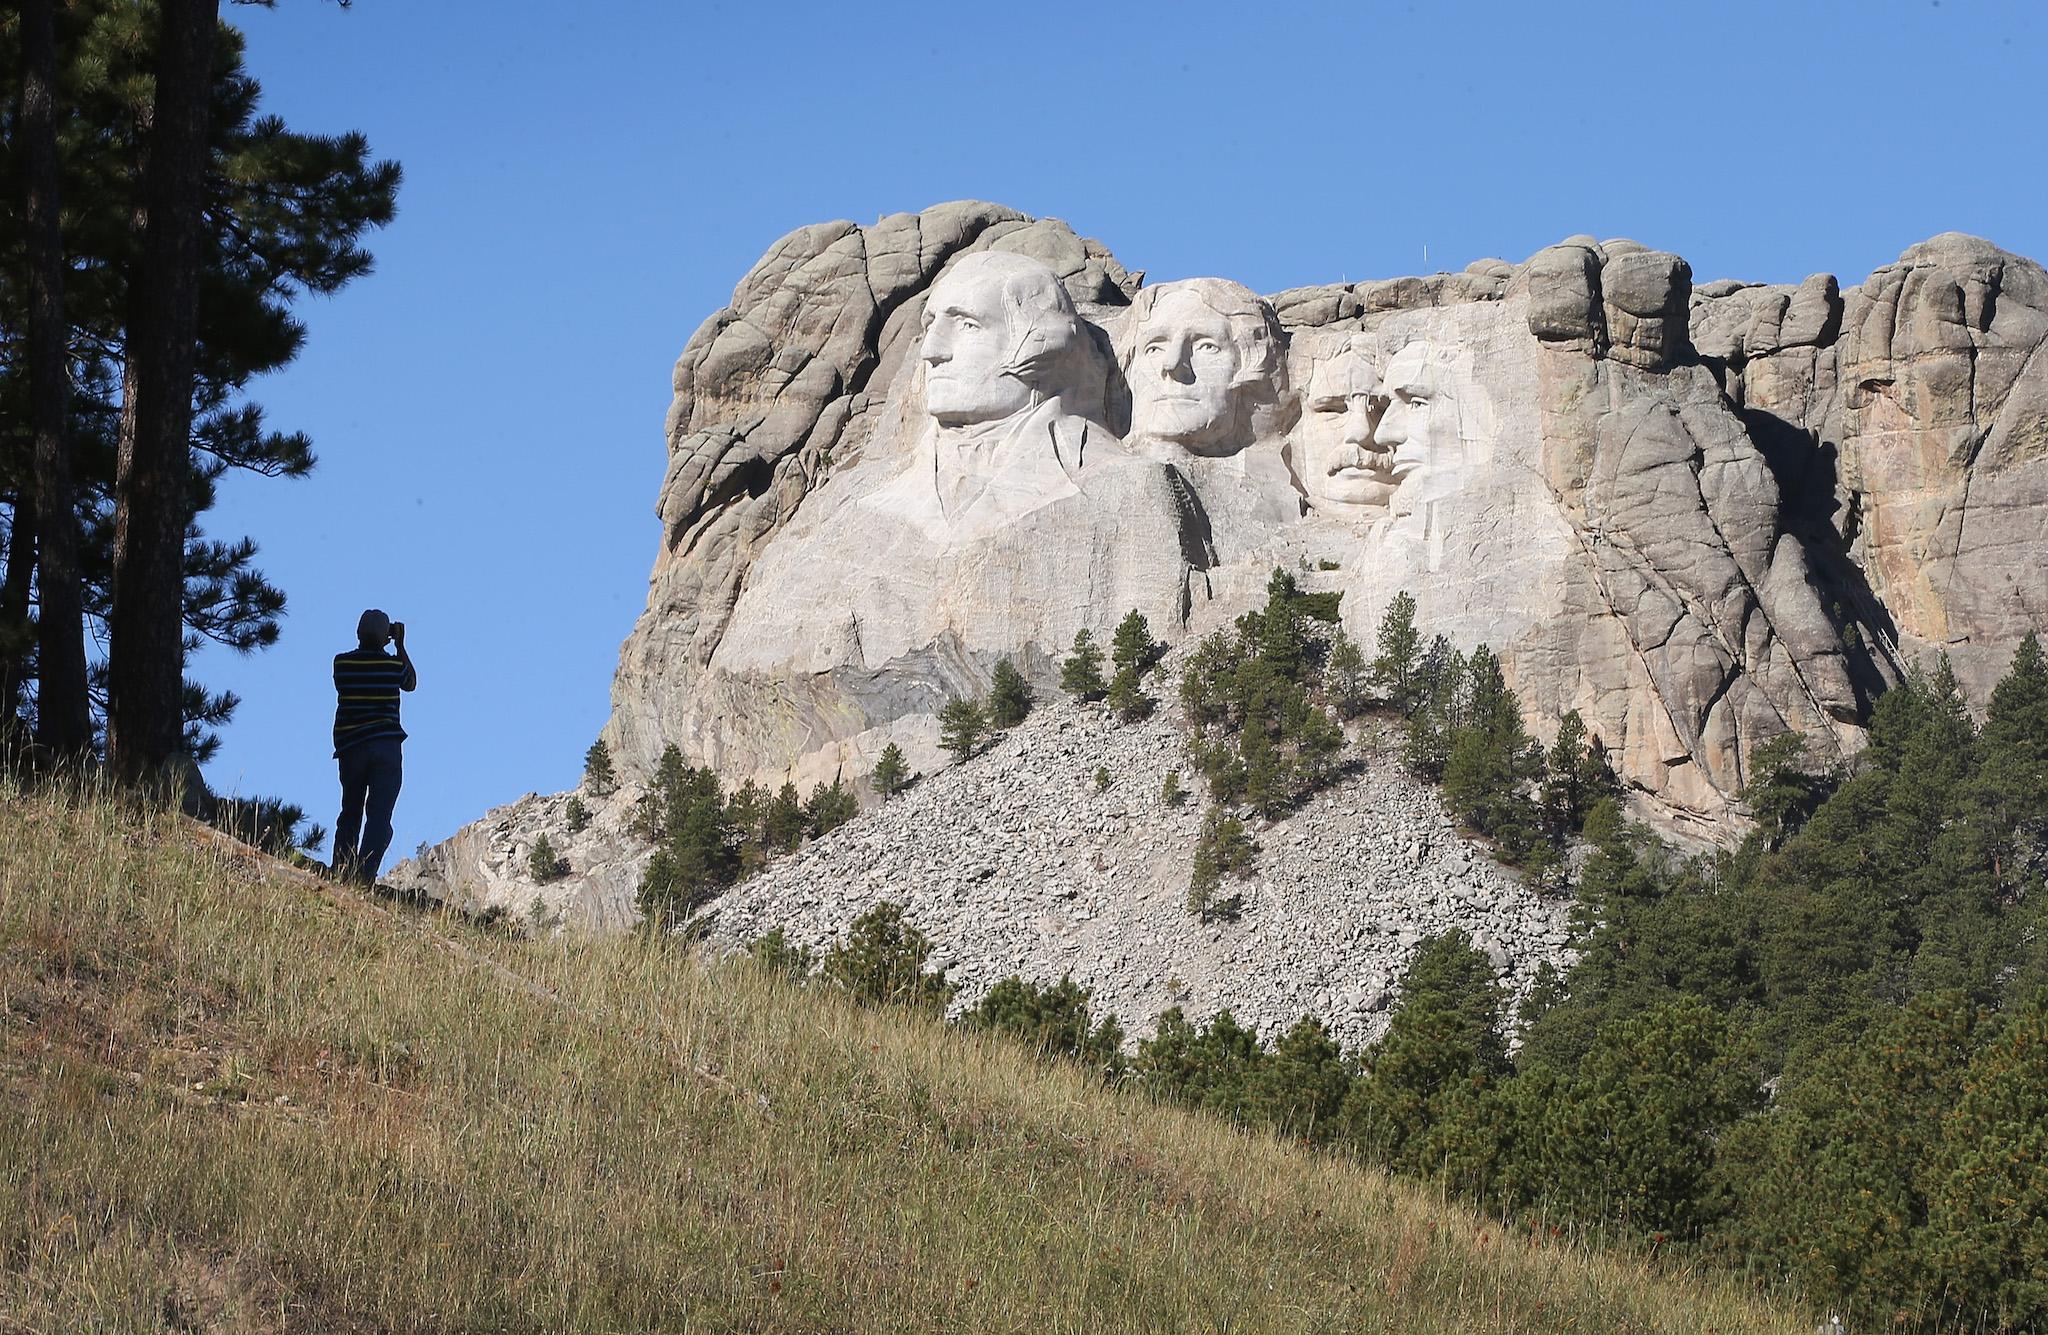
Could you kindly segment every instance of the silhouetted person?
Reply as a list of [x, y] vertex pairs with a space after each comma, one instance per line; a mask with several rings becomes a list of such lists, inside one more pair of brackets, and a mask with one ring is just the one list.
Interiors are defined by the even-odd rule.
[[[342, 803], [334, 837], [334, 871], [343, 876], [373, 884], [393, 834], [392, 815], [402, 782], [402, 743], [406, 735], [400, 724], [400, 692], [416, 689], [417, 674], [405, 648], [403, 623], [393, 623], [384, 612], [370, 608], [359, 618], [357, 646], [332, 660], [337, 702], [334, 726], [335, 756], [339, 763]], [[385, 645], [395, 642], [396, 654], [385, 652]]]

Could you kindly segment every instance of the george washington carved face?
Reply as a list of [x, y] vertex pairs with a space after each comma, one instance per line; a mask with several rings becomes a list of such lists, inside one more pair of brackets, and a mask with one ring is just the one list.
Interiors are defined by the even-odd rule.
[[1051, 269], [1034, 259], [1005, 253], [983, 252], [963, 258], [935, 283], [927, 299], [919, 355], [925, 364], [926, 410], [944, 427], [1001, 420], [1067, 390], [1074, 354], [1087, 342], [1071, 300]]

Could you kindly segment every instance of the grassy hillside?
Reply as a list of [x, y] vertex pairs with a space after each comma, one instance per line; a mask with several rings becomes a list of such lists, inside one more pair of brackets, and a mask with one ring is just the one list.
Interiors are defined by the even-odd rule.
[[1097, 1330], [1734, 1331], [1811, 1329], [1805, 1320], [1707, 1281], [1534, 1238], [1343, 1162], [1097, 1088], [1084, 1076], [907, 1015], [860, 1009], [735, 965], [705, 965], [644, 941], [529, 944], [387, 910], [206, 839], [186, 822], [0, 788], [0, 1328], [427, 1328], [1093, 1331]]

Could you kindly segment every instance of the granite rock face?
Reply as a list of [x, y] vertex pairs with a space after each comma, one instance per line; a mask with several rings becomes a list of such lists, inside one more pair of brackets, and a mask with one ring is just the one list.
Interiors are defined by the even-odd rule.
[[[1144, 286], [1097, 242], [992, 204], [958, 203], [880, 220], [804, 227], [778, 242], [690, 341], [677, 367], [648, 608], [622, 650], [606, 737], [628, 783], [645, 777], [665, 744], [736, 782], [862, 778], [892, 740], [925, 772], [942, 767], [935, 713], [949, 696], [980, 694], [1004, 655], [1045, 688], [1076, 629], [1105, 633], [1133, 606], [1165, 641], [1182, 645], [1258, 603], [1274, 565], [1342, 598], [1346, 626], [1364, 641], [1396, 591], [1413, 593], [1424, 629], [1497, 650], [1540, 738], [1571, 708], [1610, 751], [1646, 816], [1718, 840], [1736, 832], [1750, 751], [1792, 729], [1823, 759], [1854, 753], [1873, 698], [1907, 669], [1945, 651], [1980, 706], [2025, 630], [2048, 622], [2048, 274], [1970, 236], [1935, 237], [1852, 288], [1824, 274], [1790, 286], [1695, 280], [1685, 260], [1633, 241], [1572, 237], [1518, 264], [1484, 259], [1457, 273], [1299, 288], [1262, 298], [1223, 278]], [[516, 833], [551, 801], [536, 797], [441, 846], [426, 880], [517, 901]], [[584, 917], [610, 922], [636, 873], [624, 843], [590, 862], [608, 869]]]

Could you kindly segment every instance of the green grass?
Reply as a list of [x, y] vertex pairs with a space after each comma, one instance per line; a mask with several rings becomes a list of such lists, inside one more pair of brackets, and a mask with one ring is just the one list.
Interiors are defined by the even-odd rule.
[[1041, 1331], [1756, 1331], [1812, 1328], [1723, 1282], [1512, 1230], [1350, 1163], [1097, 1087], [1084, 1074], [908, 1014], [863, 1009], [735, 963], [706, 963], [647, 940], [523, 942], [388, 910], [212, 843], [177, 818], [0, 786], [0, 1329], [594, 1329]]

